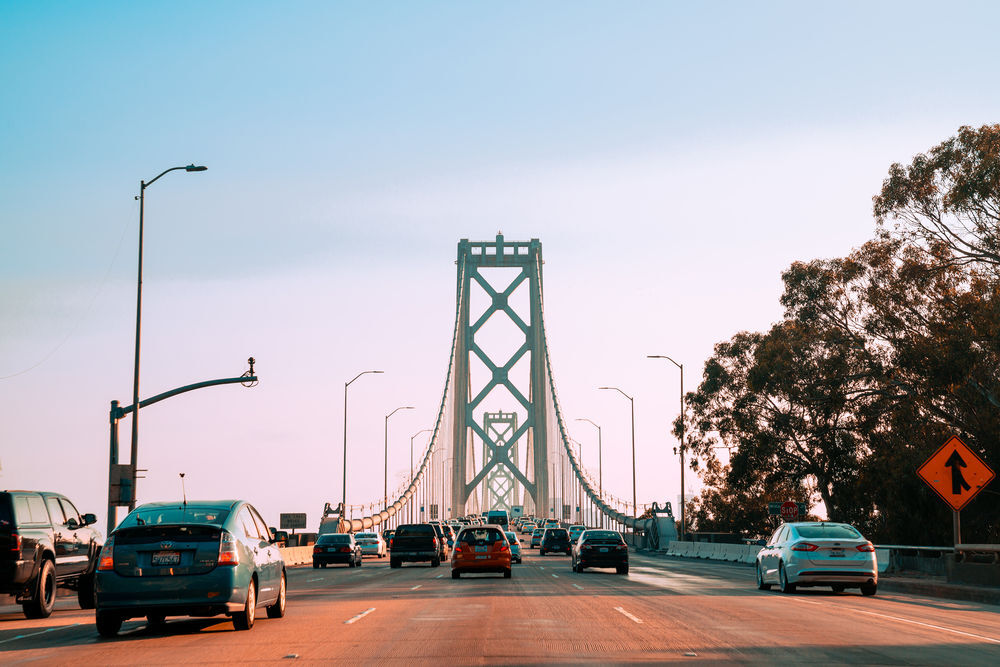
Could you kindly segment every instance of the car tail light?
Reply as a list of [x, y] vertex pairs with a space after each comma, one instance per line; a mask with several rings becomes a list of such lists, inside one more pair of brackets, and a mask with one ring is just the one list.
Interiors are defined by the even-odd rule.
[[439, 547], [439, 545], [437, 537], [433, 537], [435, 538], [432, 538], [433, 543], [433, 547], [434, 549], [438, 549]]
[[232, 534], [227, 531], [222, 531], [220, 537], [220, 544], [217, 564], [221, 566], [234, 566], [239, 564], [239, 554], [236, 547], [236, 543]]
[[349, 553], [351, 552], [351, 548], [346, 546], [340, 548], [340, 551], [344, 553]]
[[499, 551], [502, 553], [504, 552], [508, 552], [510, 550], [507, 544], [501, 544]]
[[19, 533], [13, 532], [11, 535], [11, 542], [10, 551], [14, 553], [20, 553], [21, 549], [22, 539]]
[[810, 552], [818, 550], [820, 548], [816, 545], [808, 542], [804, 542], [802, 543], [798, 543], [791, 547], [791, 551], [803, 551]]
[[865, 544], [856, 546], [856, 549], [860, 552], [875, 552], [875, 547], [870, 542]]
[[388, 543], [388, 548], [391, 549], [392, 547], [393, 542], [394, 538], [390, 538], [389, 542]]
[[98, 571], [106, 571], [113, 570], [113, 551], [114, 537], [110, 536], [100, 552]]
[[457, 546], [454, 550], [454, 554], [457, 555], [462, 553], [462, 548], [461, 546]]
[[314, 546], [313, 551], [314, 554], [320, 553], [324, 552], [322, 548], [318, 546]]

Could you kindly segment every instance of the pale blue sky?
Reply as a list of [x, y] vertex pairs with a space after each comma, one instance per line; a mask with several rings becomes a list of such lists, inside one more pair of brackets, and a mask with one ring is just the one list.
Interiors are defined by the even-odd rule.
[[[143, 396], [202, 379], [240, 373], [249, 353], [259, 358], [260, 387], [208, 389], [152, 408], [142, 421], [143, 500], [176, 496], [176, 473], [185, 470], [194, 496], [250, 496], [270, 520], [280, 511], [306, 511], [314, 522], [322, 502], [339, 498], [342, 382], [368, 366], [387, 370], [352, 392], [352, 498], [368, 501], [381, 494], [382, 416], [400, 404], [420, 408], [393, 418], [398, 454], [437, 412], [453, 322], [455, 244], [461, 238], [540, 238], [544, 246], [547, 326], [563, 410], [605, 424], [605, 486], [630, 497], [627, 407], [594, 387], [614, 383], [636, 394], [640, 502], [677, 498], [677, 471], [664, 430], [676, 414], [676, 374], [644, 358], [666, 353], [685, 362], [690, 389], [713, 344], [742, 329], [762, 329], [779, 317], [780, 272], [793, 260], [842, 255], [872, 236], [871, 202], [891, 161], [907, 161], [965, 125], [996, 122], [1000, 99], [996, 3], [619, 3], [169, 3], [5, 3], [0, 6], [0, 378], [0, 486], [59, 489], [100, 513], [104, 505], [107, 403], [130, 398], [138, 183], [169, 167], [194, 162], [210, 167], [204, 174], [170, 173], [148, 190], [143, 343]], [[576, 424], [572, 435], [591, 447], [592, 434]], [[294, 482], [300, 489], [292, 499], [273, 488]]]

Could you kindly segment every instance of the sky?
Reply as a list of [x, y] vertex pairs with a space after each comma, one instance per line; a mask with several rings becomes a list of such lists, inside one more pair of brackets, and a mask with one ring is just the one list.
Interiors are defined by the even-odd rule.
[[[236, 385], [197, 390], [144, 409], [140, 419], [139, 502], [178, 498], [183, 471], [189, 498], [247, 498], [275, 525], [280, 512], [306, 512], [310, 527], [342, 493], [343, 383], [365, 369], [384, 369], [350, 386], [347, 501], [366, 504], [382, 497], [384, 415], [406, 404], [389, 422], [390, 488], [408, 476], [410, 436], [433, 425], [441, 399], [454, 324], [457, 241], [537, 238], [543, 243], [546, 327], [559, 399], [587, 469], [596, 470], [597, 437], [583, 417], [603, 425], [603, 486], [618, 498], [632, 496], [628, 402], [598, 386], [615, 385], [635, 396], [638, 502], [677, 500], [680, 471], [668, 425], [678, 415], [678, 371], [648, 354], [667, 354], [685, 365], [685, 390], [694, 389], [714, 345], [744, 330], [765, 330], [780, 318], [781, 273], [793, 261], [842, 256], [874, 236], [871, 202], [892, 162], [906, 162], [966, 126], [997, 122], [1000, 7], [990, 2], [713, 2], [302, 2], [242, 2], [0, 3], [0, 487], [58, 490], [105, 521], [109, 401], [132, 402], [139, 184], [176, 165], [204, 164], [207, 172], [171, 172], [145, 190], [141, 397], [207, 379], [239, 376], [252, 354], [261, 383], [250, 390]], [[120, 425], [124, 451], [131, 426]]]

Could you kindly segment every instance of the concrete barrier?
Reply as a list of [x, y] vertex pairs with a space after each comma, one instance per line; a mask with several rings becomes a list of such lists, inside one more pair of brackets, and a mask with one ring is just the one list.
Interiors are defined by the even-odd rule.
[[877, 568], [879, 573], [885, 573], [889, 568], [891, 561], [891, 550], [887, 548], [876, 548], [875, 552], [877, 563]]
[[294, 547], [284, 547], [279, 549], [286, 566], [306, 564], [311, 564], [312, 560], [312, 546], [298, 546]]

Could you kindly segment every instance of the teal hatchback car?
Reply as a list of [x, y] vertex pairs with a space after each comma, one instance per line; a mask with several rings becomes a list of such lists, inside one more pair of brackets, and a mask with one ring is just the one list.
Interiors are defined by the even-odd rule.
[[231, 616], [237, 631], [253, 627], [257, 607], [265, 606], [268, 618], [284, 617], [286, 600], [286, 573], [282, 556], [264, 521], [250, 504], [241, 500], [218, 501], [162, 502], [145, 504], [132, 511], [108, 537], [101, 552], [95, 578], [96, 623], [99, 634], [105, 637], [115, 636], [127, 618], [145, 617], [150, 627], [162, 626], [167, 616], [211, 616], [223, 614]]

